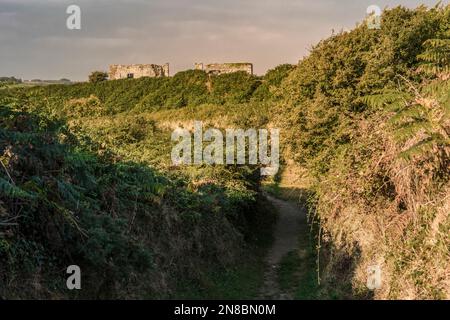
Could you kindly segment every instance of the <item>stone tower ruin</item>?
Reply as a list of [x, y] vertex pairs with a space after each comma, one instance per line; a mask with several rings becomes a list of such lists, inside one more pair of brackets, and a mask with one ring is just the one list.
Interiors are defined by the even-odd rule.
[[154, 77], [169, 77], [169, 64], [167, 63], [163, 65], [147, 64], [116, 65], [110, 65], [109, 70], [109, 79], [114, 80], [128, 78]]
[[235, 72], [242, 71], [246, 72], [251, 75], [253, 74], [253, 65], [250, 63], [221, 63], [223, 64], [217, 63], [208, 64], [204, 65], [203, 63], [195, 63], [194, 68], [197, 70], [202, 70], [209, 74], [214, 74], [216, 75]]

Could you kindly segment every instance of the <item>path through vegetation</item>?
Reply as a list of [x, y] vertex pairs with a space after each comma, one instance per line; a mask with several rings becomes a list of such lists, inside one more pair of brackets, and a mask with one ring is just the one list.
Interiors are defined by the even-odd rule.
[[[290, 202], [269, 196], [267, 196], [279, 213], [277, 224], [274, 231], [274, 241], [267, 255], [266, 259], [267, 269], [265, 273], [264, 285], [261, 291], [260, 298], [282, 300], [294, 299], [294, 292], [288, 288], [280, 286], [280, 281], [279, 277], [282, 260], [289, 254], [294, 252], [299, 254], [308, 250], [309, 242], [298, 241], [309, 237], [301, 237], [302, 233], [308, 232], [306, 214], [306, 210], [293, 204]], [[294, 283], [291, 287], [295, 287]]]

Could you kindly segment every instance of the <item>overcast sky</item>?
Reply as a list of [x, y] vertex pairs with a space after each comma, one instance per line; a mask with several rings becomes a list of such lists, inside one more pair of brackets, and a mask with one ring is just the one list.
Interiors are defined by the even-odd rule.
[[[382, 8], [400, 5], [415, 7], [420, 4], [435, 5], [438, 1], [418, 0], [390, 1], [384, 0], [180, 0], [0, 0], [0, 76], [14, 76], [26, 79], [32, 78], [85, 80], [91, 70], [107, 70], [109, 64], [148, 63], [162, 64], [169, 61], [172, 75], [177, 71], [192, 68], [194, 62], [252, 62], [256, 73], [260, 74], [282, 63], [295, 63], [306, 54], [311, 45], [330, 35], [333, 29], [338, 31], [352, 28], [365, 17], [367, 6], [375, 4]], [[81, 7], [81, 30], [68, 30], [66, 26], [66, 9], [71, 3]]]

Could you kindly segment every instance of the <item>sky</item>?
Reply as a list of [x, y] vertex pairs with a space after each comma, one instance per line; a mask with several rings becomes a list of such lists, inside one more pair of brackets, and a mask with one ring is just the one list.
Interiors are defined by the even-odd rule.
[[[421, 4], [434, 6], [438, 0], [392, 0], [178, 0], [0, 0], [0, 76], [14, 76], [24, 79], [57, 79], [66, 78], [78, 81], [86, 80], [90, 72], [96, 70], [107, 71], [110, 64], [152, 63], [159, 64], [170, 63], [171, 75], [179, 71], [193, 68], [194, 62], [212, 63], [217, 62], [253, 62], [255, 73], [262, 74], [282, 63], [296, 63], [307, 54], [312, 45], [336, 32], [351, 29], [366, 16], [367, 7], [373, 4], [383, 8], [401, 5], [413, 8]], [[74, 4], [81, 8], [81, 30], [69, 30], [65, 24], [69, 16], [66, 12], [67, 7]]]

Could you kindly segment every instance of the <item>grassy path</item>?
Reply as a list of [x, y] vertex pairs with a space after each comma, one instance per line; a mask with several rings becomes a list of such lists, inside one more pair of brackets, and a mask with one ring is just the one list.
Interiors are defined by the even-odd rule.
[[285, 300], [294, 299], [315, 299], [318, 288], [315, 272], [315, 255], [313, 251], [310, 239], [310, 230], [307, 221], [306, 208], [297, 205], [292, 202], [273, 197], [274, 196], [267, 196], [268, 199], [278, 211], [278, 220], [274, 232], [274, 241], [268, 252], [266, 259], [266, 269], [264, 279], [264, 284], [261, 290], [260, 298], [265, 299]]

